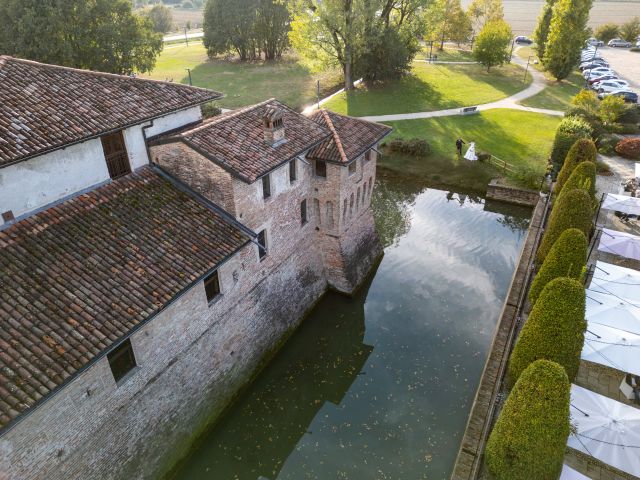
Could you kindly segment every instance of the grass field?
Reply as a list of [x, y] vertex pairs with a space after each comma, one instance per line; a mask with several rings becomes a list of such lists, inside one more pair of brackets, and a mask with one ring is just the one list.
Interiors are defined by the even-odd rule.
[[[525, 106], [557, 110], [566, 110], [572, 97], [576, 95], [584, 86], [584, 79], [577, 70], [566, 79], [558, 82], [550, 75], [543, 71], [541, 63], [535, 64], [531, 63], [530, 67], [545, 73], [549, 85], [542, 92], [519, 103]], [[520, 47], [515, 53], [525, 60], [531, 55], [535, 56], [535, 51], [530, 47]]]
[[525, 88], [528, 84], [522, 82], [523, 70], [513, 64], [493, 69], [488, 74], [485, 68], [479, 65], [448, 65], [414, 62], [413, 74], [393, 83], [388, 84], [383, 87], [367, 89], [362, 87], [351, 92], [339, 94], [324, 105], [335, 112], [356, 116], [377, 115], [431, 111], [464, 106], [468, 106], [491, 102], [511, 95]]
[[149, 77], [161, 80], [172, 79], [176, 82], [188, 83], [187, 67], [191, 69], [193, 85], [209, 88], [223, 92], [226, 96], [218, 102], [224, 108], [234, 108], [259, 102], [272, 97], [277, 98], [293, 108], [299, 109], [316, 101], [316, 81], [320, 79], [321, 95], [324, 96], [340, 88], [341, 74], [337, 70], [319, 74], [313, 74], [291, 57], [278, 62], [255, 62], [245, 63], [220, 59], [208, 60], [204, 46], [200, 43], [190, 43], [189, 48], [184, 45], [166, 47], [159, 57], [155, 68]]
[[[475, 141], [477, 150], [491, 153], [497, 157], [510, 163], [519, 168], [541, 176], [545, 173], [546, 162], [560, 118], [523, 111], [496, 109], [469, 116], [454, 116], [437, 118], [388, 122], [394, 129], [390, 137], [423, 138], [429, 142], [433, 151], [431, 155], [425, 158], [418, 158], [395, 155], [384, 155], [379, 163], [381, 167], [427, 178], [435, 184], [457, 186], [480, 191], [484, 191], [489, 180], [500, 173], [495, 168], [480, 162], [470, 162], [457, 158], [455, 151], [455, 141], [459, 136], [466, 142]], [[512, 179], [513, 183], [522, 184], [521, 179]]]
[[474, 61], [473, 55], [471, 51], [467, 49], [459, 49], [451, 47], [445, 47], [443, 51], [438, 50], [435, 44], [432, 50], [427, 46], [423, 48], [420, 54], [415, 58], [427, 60], [431, 50], [432, 54], [438, 56], [437, 61]]

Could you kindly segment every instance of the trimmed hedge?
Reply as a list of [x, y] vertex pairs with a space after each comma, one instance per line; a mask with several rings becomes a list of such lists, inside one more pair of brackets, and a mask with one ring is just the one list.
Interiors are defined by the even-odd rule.
[[595, 203], [596, 183], [596, 163], [588, 161], [580, 163], [575, 169], [559, 194], [558, 199], [564, 193], [574, 189], [581, 189], [587, 191], [593, 203]]
[[570, 381], [573, 381], [578, 371], [581, 353], [584, 341], [584, 335], [587, 325], [585, 318], [585, 288], [579, 281], [571, 278], [561, 277], [550, 281], [544, 288], [523, 327], [509, 360], [508, 369], [508, 383], [513, 384], [527, 367], [533, 362], [540, 359], [550, 360], [558, 363], [564, 368]]
[[595, 163], [597, 154], [597, 150], [594, 142], [590, 139], [580, 139], [573, 144], [566, 157], [557, 178], [555, 187], [554, 187], [556, 194], [559, 194], [563, 186], [569, 178], [577, 165], [586, 161]]
[[534, 278], [528, 294], [529, 299], [532, 306], [535, 304], [539, 296], [546, 285], [553, 280], [560, 277], [567, 277], [577, 279], [581, 278], [582, 270], [586, 263], [588, 244], [587, 240], [583, 232], [575, 228], [570, 228], [563, 232], [551, 248], [540, 269]]
[[625, 158], [630, 159], [640, 159], [640, 138], [626, 138], [620, 141], [619, 141], [615, 148], [616, 153]]
[[542, 264], [550, 249], [564, 231], [570, 228], [576, 228], [583, 232], [588, 239], [591, 233], [593, 212], [591, 199], [588, 193], [581, 189], [573, 189], [567, 191], [557, 199], [553, 207], [546, 230], [537, 253], [536, 260], [539, 265]]
[[497, 480], [557, 480], [561, 472], [567, 440], [570, 432], [569, 408], [570, 402], [570, 383], [563, 368], [554, 362], [543, 360], [537, 360], [524, 371], [508, 397], [492, 431], [486, 446], [485, 455], [485, 462], [489, 470]]
[[592, 127], [583, 119], [579, 117], [570, 116], [564, 118], [560, 123], [556, 132], [551, 154], [551, 160], [557, 172], [560, 169], [570, 149], [576, 141], [582, 138], [591, 138], [593, 131]]
[[406, 140], [402, 138], [397, 138], [392, 140], [388, 144], [388, 148], [392, 151], [414, 156], [428, 156], [431, 152], [431, 146], [426, 140], [418, 138], [413, 138]]

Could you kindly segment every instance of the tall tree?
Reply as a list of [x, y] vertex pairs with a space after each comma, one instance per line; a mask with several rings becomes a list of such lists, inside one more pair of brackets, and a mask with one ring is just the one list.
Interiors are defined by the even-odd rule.
[[480, 31], [487, 22], [504, 19], [504, 13], [502, 0], [473, 0], [468, 8], [468, 13], [473, 21], [476, 31]]
[[483, 65], [487, 67], [488, 72], [492, 66], [499, 66], [509, 61], [509, 46], [511, 42], [512, 32], [509, 24], [502, 20], [496, 20], [486, 23], [478, 35], [474, 47], [473, 52], [475, 59]]
[[172, 30], [173, 23], [173, 16], [171, 10], [167, 7], [163, 5], [159, 4], [155, 5], [144, 14], [152, 21], [155, 32], [166, 33]]
[[43, 62], [114, 73], [147, 72], [153, 68], [157, 56], [162, 49], [162, 35], [154, 32], [152, 22], [147, 18], [133, 13], [130, 0], [0, 0], [0, 16], [3, 20], [3, 27], [0, 31], [0, 52], [7, 54]]
[[536, 44], [536, 47], [539, 59], [544, 62], [545, 46], [548, 38], [551, 20], [553, 15], [553, 8], [557, 1], [558, 0], [546, 0], [541, 13], [535, 30], [533, 34], [533, 38]]
[[640, 17], [636, 16], [627, 22], [623, 24], [620, 28], [620, 34], [623, 39], [629, 42], [635, 43], [640, 35]]
[[543, 63], [546, 69], [558, 80], [566, 78], [573, 70], [579, 58], [580, 51], [588, 35], [586, 28], [590, 10], [592, 5], [592, 0], [558, 0], [554, 7], [551, 21], [549, 34], [546, 42]]
[[453, 40], [460, 43], [468, 38], [472, 30], [471, 21], [466, 13], [463, 11], [459, 0], [435, 0], [427, 9], [425, 13], [425, 20], [427, 31], [426, 37], [430, 40], [437, 40], [441, 43], [439, 49], [443, 50], [445, 40]]
[[257, 40], [266, 60], [272, 60], [280, 57], [285, 49], [288, 45], [288, 34], [290, 27], [290, 16], [286, 5], [269, 0], [259, 0], [257, 8], [254, 30], [255, 31]]

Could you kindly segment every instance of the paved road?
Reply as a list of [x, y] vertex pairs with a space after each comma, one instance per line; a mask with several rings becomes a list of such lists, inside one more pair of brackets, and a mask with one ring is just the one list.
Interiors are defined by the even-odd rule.
[[[185, 36], [183, 32], [182, 34], [173, 34], [167, 35], [163, 37], [163, 41], [166, 42], [181, 40], [185, 40]], [[192, 39], [196, 39], [204, 37], [204, 32], [200, 31], [201, 32], [192, 32], [187, 34], [187, 38], [190, 40]]]
[[630, 85], [635, 92], [640, 93], [640, 52], [632, 52], [627, 49], [606, 47], [602, 47], [598, 50], [604, 59], [605, 58], [612, 68], [620, 77], [625, 79]]

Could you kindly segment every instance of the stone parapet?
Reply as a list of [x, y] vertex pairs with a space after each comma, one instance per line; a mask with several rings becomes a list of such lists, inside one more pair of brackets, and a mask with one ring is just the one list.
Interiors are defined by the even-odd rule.
[[537, 191], [509, 186], [500, 184], [499, 179], [493, 179], [487, 187], [486, 198], [492, 200], [496, 200], [519, 205], [534, 206], [537, 204], [541, 194]]

